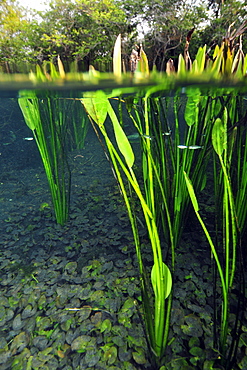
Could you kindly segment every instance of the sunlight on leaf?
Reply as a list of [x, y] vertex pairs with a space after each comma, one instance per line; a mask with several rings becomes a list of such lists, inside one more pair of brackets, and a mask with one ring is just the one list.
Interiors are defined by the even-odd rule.
[[121, 58], [121, 34], [119, 34], [115, 43], [113, 55], [113, 72], [116, 77], [121, 77], [121, 63], [122, 65]]

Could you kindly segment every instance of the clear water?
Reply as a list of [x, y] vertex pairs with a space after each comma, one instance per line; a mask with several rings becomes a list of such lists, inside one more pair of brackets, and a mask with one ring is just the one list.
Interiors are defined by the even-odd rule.
[[[140, 294], [138, 278], [138, 268], [131, 230], [122, 197], [101, 144], [90, 124], [83, 146], [79, 147], [72, 143], [68, 148], [68, 161], [71, 173], [71, 194], [69, 220], [64, 226], [56, 225], [52, 201], [43, 165], [32, 132], [25, 122], [18, 103], [19, 91], [14, 89], [5, 89], [0, 96], [0, 276], [1, 293], [0, 300], [2, 323], [1, 344], [3, 349], [0, 361], [4, 369], [15, 369], [14, 362], [22, 369], [26, 368], [28, 359], [33, 369], [108, 369], [113, 366], [118, 369], [151, 369], [147, 354], [147, 348], [142, 324], [136, 308], [136, 299], [140, 307]], [[201, 355], [199, 349], [213, 348], [212, 337], [213, 307], [210, 250], [194, 216], [192, 215], [178, 248], [177, 259], [177, 269], [174, 276], [174, 304], [172, 313], [171, 332], [175, 339], [167, 351], [171, 370], [179, 356], [182, 368], [188, 363], [200, 369], [204, 363], [215, 359], [212, 353]], [[131, 142], [136, 158], [136, 165], [140, 166], [140, 139], [126, 111], [123, 111], [124, 129]], [[41, 103], [48, 97], [65, 98], [81, 98], [84, 92], [79, 89], [62, 89], [56, 92], [47, 90], [38, 92]], [[179, 88], [179, 100], [180, 144], [185, 146], [184, 139], [186, 124], [184, 114], [187, 99], [186, 90]], [[170, 123], [171, 135], [174, 135], [174, 117], [173, 104], [177, 91], [165, 91], [159, 96], [165, 105], [168, 101], [167, 119]], [[140, 216], [140, 232], [145, 263], [149, 268], [153, 263], [147, 232]], [[206, 204], [209, 223], [213, 223], [213, 203], [209, 191], [202, 200]], [[70, 138], [70, 127], [74, 112], [73, 107], [68, 110], [66, 117], [67, 127], [66, 137]], [[222, 89], [217, 88], [217, 96], [227, 96], [237, 91], [232, 87]], [[245, 112], [245, 88], [240, 88], [238, 93], [242, 95], [243, 112]], [[247, 361], [246, 356], [240, 355], [239, 360], [243, 369]], [[203, 95], [213, 90], [208, 86], [203, 86]], [[193, 347], [199, 348], [198, 356], [189, 351]], [[48, 131], [46, 138], [49, 143], [50, 135]], [[116, 101], [114, 107], [117, 113], [118, 106]], [[240, 346], [243, 355], [244, 342]], [[114, 137], [112, 129], [109, 136]], [[166, 241], [162, 240], [165, 250]]]

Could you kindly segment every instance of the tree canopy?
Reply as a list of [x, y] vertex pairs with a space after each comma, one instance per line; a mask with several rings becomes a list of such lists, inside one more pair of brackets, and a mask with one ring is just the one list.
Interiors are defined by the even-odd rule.
[[47, 11], [30, 13], [15, 0], [2, 0], [0, 6], [0, 66], [5, 70], [11, 70], [11, 63], [20, 64], [24, 62], [35, 63], [40, 63], [45, 60], [55, 60], [59, 54], [68, 69], [72, 62], [81, 68], [87, 69], [89, 64], [104, 65], [110, 61], [115, 40], [119, 33], [123, 35], [125, 53], [129, 56], [134, 45], [142, 43], [151, 65], [156, 65], [158, 69], [163, 69], [167, 60], [172, 57], [176, 59], [183, 50], [187, 34], [192, 28], [196, 28], [190, 45], [191, 53], [197, 48], [207, 43], [210, 47], [213, 43], [219, 43], [231, 23], [236, 20], [236, 28], [246, 20], [247, 6], [247, 1], [235, 0], [212, 0], [197, 2], [186, 0], [82, 0], [51, 0]]

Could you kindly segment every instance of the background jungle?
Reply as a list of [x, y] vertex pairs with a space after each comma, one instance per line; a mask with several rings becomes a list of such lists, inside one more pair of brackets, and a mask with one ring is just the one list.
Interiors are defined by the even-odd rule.
[[[54, 60], [59, 54], [68, 69], [73, 65], [81, 70], [87, 70], [90, 63], [100, 70], [109, 69], [115, 39], [120, 32], [123, 36], [123, 56], [127, 61], [135, 43], [142, 43], [148, 58], [151, 69], [154, 64], [159, 70], [163, 70], [168, 59], [171, 58], [175, 61], [183, 50], [186, 37], [189, 30], [195, 27], [195, 31], [190, 45], [190, 53], [193, 58], [198, 47], [207, 44], [209, 48], [221, 42], [222, 38], [231, 23], [235, 21], [234, 27], [238, 28], [246, 19], [247, 10], [246, 1], [226, 0], [191, 1], [187, 0], [141, 0], [100, 0], [96, 1], [84, 0], [53, 0], [49, 2], [48, 10], [44, 12], [32, 12], [21, 6], [21, 2], [14, 0], [1, 0], [0, 7], [0, 69], [9, 72], [15, 71], [15, 65], [23, 64], [23, 69], [27, 68], [26, 62], [35, 63], [47, 60]], [[246, 50], [245, 44], [242, 49]]]

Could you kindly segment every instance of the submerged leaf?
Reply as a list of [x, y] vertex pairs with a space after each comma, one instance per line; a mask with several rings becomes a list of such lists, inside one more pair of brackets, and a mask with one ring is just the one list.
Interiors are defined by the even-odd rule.
[[[20, 97], [18, 100], [18, 102], [24, 117], [24, 119], [28, 127], [34, 132], [35, 128], [41, 123], [39, 123], [41, 119], [40, 116], [39, 108], [38, 104], [38, 100], [34, 92], [32, 95], [34, 96], [29, 98], [25, 97], [25, 91], [21, 91], [23, 92], [20, 92]], [[24, 95], [22, 98], [22, 93], [24, 93]], [[29, 96], [31, 96], [31, 93], [29, 93]]]
[[128, 139], [124, 131], [123, 130], [121, 125], [110, 103], [108, 101], [108, 112], [112, 122], [114, 130], [116, 140], [118, 147], [120, 151], [124, 157], [128, 167], [132, 167], [134, 163], [134, 154], [132, 148]]
[[147, 361], [145, 357], [145, 353], [143, 349], [141, 348], [137, 348], [137, 350], [132, 353], [133, 359], [134, 359], [136, 363], [141, 365], [146, 363]]
[[151, 275], [151, 280], [155, 295], [157, 298], [159, 295], [159, 287], [162, 283], [163, 286], [165, 299], [168, 297], [171, 291], [172, 285], [172, 278], [171, 273], [167, 265], [163, 262], [162, 263], [162, 269], [160, 279], [160, 281], [158, 281], [158, 268], [159, 268], [158, 264], [154, 264], [152, 268]]
[[111, 331], [112, 325], [111, 321], [109, 319], [105, 319], [102, 323], [101, 321], [100, 330], [100, 332], [103, 333], [103, 332], [108, 333]]
[[89, 116], [99, 125], [103, 125], [105, 121], [107, 115], [108, 105], [108, 100], [106, 94], [101, 90], [97, 90], [99, 91], [92, 92], [88, 92], [84, 93], [83, 98], [81, 101], [85, 108]]
[[186, 93], [188, 98], [186, 103], [184, 116], [185, 118], [185, 120], [188, 126], [192, 126], [192, 125], [197, 123], [198, 121], [198, 117], [199, 107], [198, 107], [200, 100], [201, 94], [200, 89], [195, 89], [186, 88]]
[[188, 176], [186, 172], [184, 170], [184, 174], [185, 178], [188, 191], [194, 208], [195, 212], [199, 212], [199, 206], [197, 200], [192, 183]]
[[217, 118], [215, 121], [212, 131], [212, 142], [215, 152], [220, 156], [225, 148], [225, 133], [224, 126], [220, 118]]
[[106, 345], [105, 348], [106, 346], [105, 350], [104, 355], [103, 357], [106, 362], [107, 360], [107, 362], [109, 365], [114, 364], [114, 363], [117, 359], [117, 348], [115, 346], [111, 346], [109, 344], [108, 349]]

